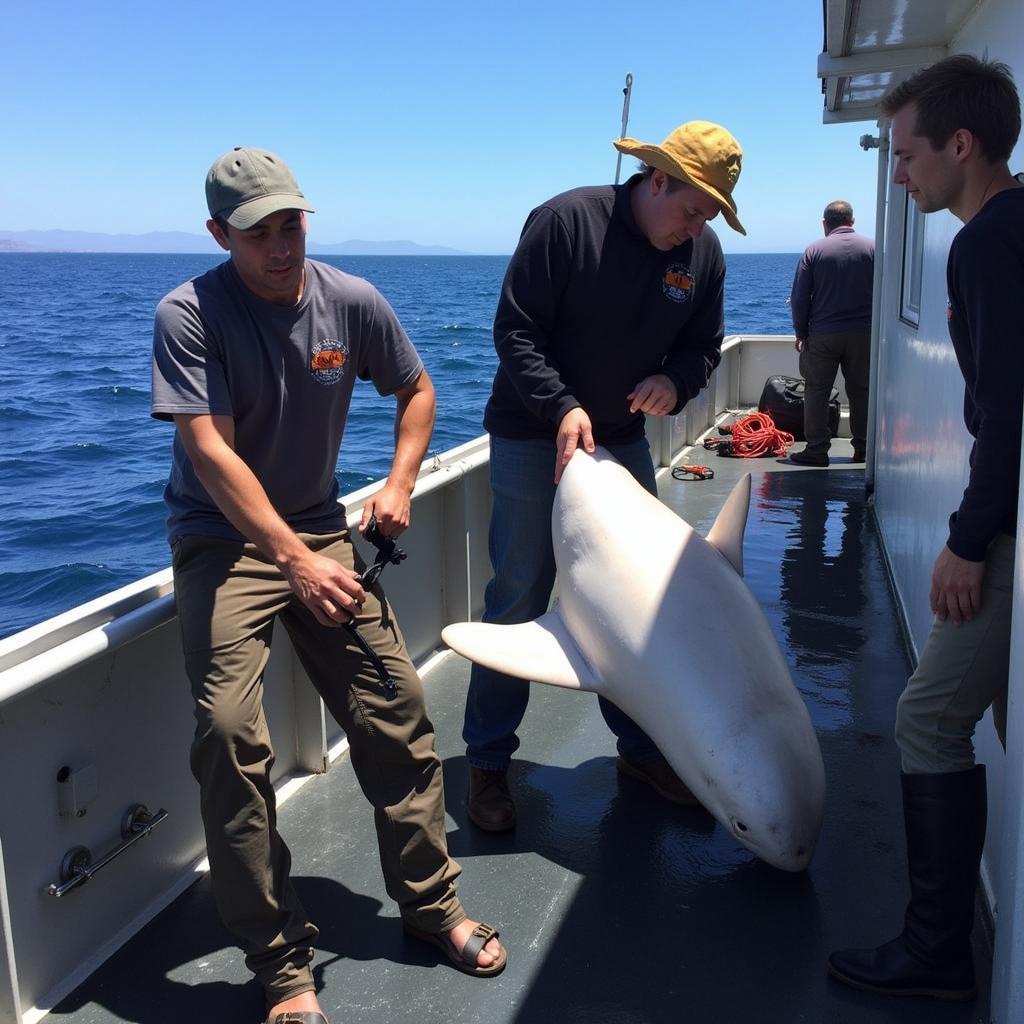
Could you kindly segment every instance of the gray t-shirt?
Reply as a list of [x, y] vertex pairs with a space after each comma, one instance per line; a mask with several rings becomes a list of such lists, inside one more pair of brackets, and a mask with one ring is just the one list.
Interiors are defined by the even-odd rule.
[[[418, 355], [387, 301], [369, 283], [321, 263], [307, 259], [304, 294], [298, 306], [284, 307], [261, 300], [244, 286], [231, 260], [169, 292], [156, 307], [151, 415], [168, 421], [176, 414], [231, 415], [235, 425], [235, 450], [257, 477], [275, 509], [296, 532], [325, 533], [344, 528], [344, 509], [337, 503], [338, 487], [334, 473], [356, 376], [372, 381], [381, 395], [390, 395], [416, 380], [423, 367]], [[179, 438], [175, 434], [171, 474], [165, 493], [169, 541], [188, 534], [242, 539], [201, 484]]]

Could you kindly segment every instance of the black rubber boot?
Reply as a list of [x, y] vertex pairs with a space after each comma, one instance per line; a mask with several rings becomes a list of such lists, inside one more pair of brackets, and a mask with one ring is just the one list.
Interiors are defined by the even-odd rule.
[[888, 995], [918, 995], [950, 1000], [970, 1000], [976, 993], [971, 937], [979, 865], [984, 843], [987, 811], [985, 769], [982, 764], [967, 772], [901, 775], [911, 896], [901, 935], [877, 949], [836, 951], [829, 956], [829, 972], [840, 981], [857, 988]]

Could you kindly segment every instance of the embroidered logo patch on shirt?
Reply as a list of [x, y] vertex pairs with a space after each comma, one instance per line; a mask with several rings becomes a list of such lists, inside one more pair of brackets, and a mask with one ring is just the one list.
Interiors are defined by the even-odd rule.
[[344, 368], [348, 360], [348, 347], [345, 342], [335, 339], [324, 339], [314, 344], [310, 360], [310, 370], [314, 378], [321, 384], [330, 385], [340, 380], [344, 372]]
[[691, 296], [695, 284], [689, 267], [681, 263], [674, 263], [669, 265], [664, 274], [662, 284], [664, 294], [673, 301], [680, 303], [687, 301]]

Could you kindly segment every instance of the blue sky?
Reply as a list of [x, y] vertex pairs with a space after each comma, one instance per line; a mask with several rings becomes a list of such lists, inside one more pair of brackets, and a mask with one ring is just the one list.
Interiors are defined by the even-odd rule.
[[823, 45], [821, 0], [726, 0], [704, 5], [519, 0], [516, 4], [310, 1], [296, 5], [179, 0], [171, 4], [55, 1], [12, 5], [4, 16], [4, 60], [0, 66], [0, 115], [6, 169], [0, 197], [0, 230], [53, 229], [122, 232], [204, 229], [204, 173], [217, 155], [238, 144], [274, 149], [288, 161], [317, 210], [309, 234], [318, 241], [409, 239], [476, 252], [509, 253], [530, 208], [564, 189], [613, 180], [625, 73], [634, 74], [629, 134], [656, 143], [683, 120], [708, 119], [726, 125], [745, 147], [744, 167], [735, 195], [749, 237], [742, 239], [719, 220], [714, 223], [727, 252], [797, 252], [818, 234], [824, 203], [839, 197], [853, 202], [861, 229], [873, 234], [876, 157], [856, 144], [874, 123], [824, 126], [816, 59]]

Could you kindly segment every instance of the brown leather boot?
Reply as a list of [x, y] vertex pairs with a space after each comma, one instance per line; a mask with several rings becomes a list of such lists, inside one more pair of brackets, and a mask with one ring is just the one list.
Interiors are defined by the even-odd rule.
[[516, 809], [508, 787], [507, 770], [487, 770], [470, 766], [467, 812], [471, 821], [482, 830], [493, 832], [507, 831], [516, 824]]
[[617, 760], [617, 768], [619, 773], [646, 783], [665, 799], [680, 806], [701, 807], [699, 801], [677, 775], [666, 759], [660, 758], [652, 762], [636, 763], [619, 756]]

